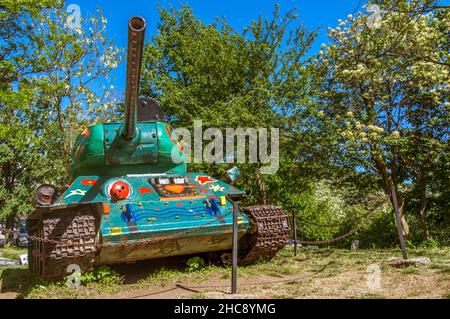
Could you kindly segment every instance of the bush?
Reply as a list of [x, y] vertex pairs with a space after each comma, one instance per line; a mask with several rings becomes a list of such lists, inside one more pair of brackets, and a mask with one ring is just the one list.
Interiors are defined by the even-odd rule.
[[188, 267], [188, 271], [195, 271], [200, 269], [204, 267], [205, 265], [205, 264], [204, 260], [200, 257], [196, 256], [187, 260], [186, 264]]
[[98, 283], [107, 285], [120, 283], [122, 280], [121, 276], [117, 272], [104, 265], [97, 268], [91, 272], [86, 272], [82, 274], [80, 279], [82, 285], [86, 285], [90, 283]]
[[[337, 242], [336, 246], [342, 248], [346, 248], [350, 249], [353, 240], [359, 240], [360, 244], [359, 245], [360, 248], [366, 248], [370, 249], [375, 248], [389, 248], [396, 247], [399, 243], [398, 234], [395, 223], [395, 220], [392, 212], [381, 210], [374, 213], [372, 221], [370, 222], [355, 234]], [[341, 228], [341, 233], [346, 233], [364, 221], [360, 220], [347, 228]]]
[[407, 242], [409, 247], [416, 248], [437, 248], [442, 246], [440, 242], [431, 237], [430, 236], [427, 240], [423, 240], [419, 242], [415, 242], [409, 241]]

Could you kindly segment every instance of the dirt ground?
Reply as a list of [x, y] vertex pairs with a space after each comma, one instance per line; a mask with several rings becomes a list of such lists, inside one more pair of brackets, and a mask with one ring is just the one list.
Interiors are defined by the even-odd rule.
[[30, 275], [24, 267], [16, 269], [15, 274], [11, 269], [3, 270], [1, 277], [2, 282], [0, 298], [129, 298], [134, 299], [157, 298], [338, 298], [450, 298], [450, 248], [409, 250], [410, 257], [424, 256], [430, 258], [431, 262], [423, 265], [396, 267], [389, 265], [386, 261], [391, 257], [398, 257], [401, 253], [397, 250], [363, 250], [355, 251], [323, 248], [317, 249], [301, 249], [299, 256], [293, 256], [292, 247], [286, 247], [273, 260], [239, 268], [238, 275], [238, 295], [230, 295], [231, 268], [217, 265], [210, 265], [200, 270], [191, 272], [186, 270], [185, 259], [179, 257], [145, 261], [124, 265], [117, 265], [112, 267], [122, 278], [122, 282], [106, 285], [93, 283], [78, 289], [67, 288], [64, 284], [38, 285], [32, 280], [28, 284], [22, 278]]

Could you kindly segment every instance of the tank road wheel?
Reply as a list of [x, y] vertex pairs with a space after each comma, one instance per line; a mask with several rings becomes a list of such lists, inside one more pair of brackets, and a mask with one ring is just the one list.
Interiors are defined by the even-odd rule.
[[220, 261], [225, 265], [231, 265], [232, 263], [232, 253], [230, 252], [223, 252], [220, 256]]
[[60, 279], [67, 275], [67, 267], [72, 264], [77, 265], [83, 271], [90, 271], [93, 269], [96, 251], [96, 237], [99, 226], [99, 218], [91, 205], [84, 207], [80, 207], [59, 209], [44, 213], [37, 219], [32, 219], [28, 221], [28, 233], [30, 237], [28, 249], [29, 270], [46, 279]]
[[260, 259], [270, 260], [286, 245], [290, 235], [290, 229], [288, 216], [283, 211], [281, 207], [270, 205], [258, 205], [243, 208], [244, 212], [249, 215], [252, 222], [255, 227], [253, 231], [247, 234], [240, 243], [239, 264], [244, 265], [252, 264], [253, 263]]

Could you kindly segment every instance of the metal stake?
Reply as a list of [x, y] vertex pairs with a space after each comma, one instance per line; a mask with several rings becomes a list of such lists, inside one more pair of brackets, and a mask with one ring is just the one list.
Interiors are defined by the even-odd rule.
[[403, 258], [404, 260], [408, 259], [405, 243], [405, 240], [403, 234], [403, 226], [401, 222], [401, 219], [398, 206], [396, 192], [393, 183], [391, 185], [391, 194], [393, 202], [395, 213], [397, 225], [402, 252]]
[[293, 226], [294, 248], [294, 255], [297, 256], [297, 234], [296, 217], [296, 213], [294, 210], [293, 215]]
[[238, 207], [236, 202], [233, 202], [233, 224], [232, 255], [232, 273], [231, 292], [232, 294], [236, 294], [237, 288], [237, 270], [238, 248]]

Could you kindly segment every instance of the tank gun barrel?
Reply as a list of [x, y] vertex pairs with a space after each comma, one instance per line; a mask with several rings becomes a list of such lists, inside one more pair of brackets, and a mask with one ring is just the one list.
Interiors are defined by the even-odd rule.
[[144, 39], [146, 23], [143, 17], [135, 16], [129, 20], [128, 37], [127, 63], [126, 70], [126, 89], [125, 104], [126, 110], [125, 123], [122, 134], [123, 138], [127, 140], [132, 140], [136, 135], [137, 109], [139, 85]]

